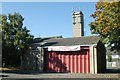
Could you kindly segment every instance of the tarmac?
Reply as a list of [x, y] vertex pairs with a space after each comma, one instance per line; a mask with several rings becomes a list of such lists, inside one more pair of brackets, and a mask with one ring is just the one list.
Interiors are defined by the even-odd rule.
[[120, 80], [120, 74], [119, 72], [115, 72], [115, 71], [110, 73], [110, 71], [113, 71], [111, 70], [110, 69], [108, 73], [91, 74], [87, 74], [75, 73], [43, 73], [36, 71], [25, 71], [15, 70], [13, 71], [2, 71], [0, 74], [0, 76], [2, 80], [55, 80], [53, 79], [57, 80], [55, 79], [60, 80]]

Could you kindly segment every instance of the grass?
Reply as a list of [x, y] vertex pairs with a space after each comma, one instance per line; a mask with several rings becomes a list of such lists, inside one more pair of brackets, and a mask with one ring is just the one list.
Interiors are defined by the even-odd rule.
[[6, 68], [8, 67], [4, 68], [0, 67], [0, 70], [19, 70], [19, 69], [12, 67]]

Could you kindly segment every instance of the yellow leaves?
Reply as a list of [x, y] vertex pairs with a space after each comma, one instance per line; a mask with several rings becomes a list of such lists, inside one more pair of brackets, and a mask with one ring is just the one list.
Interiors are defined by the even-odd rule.
[[100, 31], [103, 33], [104, 34], [108, 34], [108, 27], [106, 27]]
[[[96, 11], [92, 14], [91, 18], [92, 17], [94, 18], [94, 22], [92, 22], [90, 23], [90, 27], [91, 31], [94, 31], [94, 33], [100, 34], [101, 37], [104, 37], [104, 39], [107, 44], [107, 41], [110, 45], [111, 43], [108, 42], [110, 42], [112, 41], [112, 45], [113, 44], [118, 44], [117, 46], [119, 46], [118, 49], [120, 46], [120, 1], [118, 2], [114, 2], [119, 0], [99, 0], [99, 2], [97, 2], [96, 7]], [[108, 35], [109, 37], [109, 39], [105, 39], [107, 38]], [[119, 44], [118, 43], [119, 41]]]

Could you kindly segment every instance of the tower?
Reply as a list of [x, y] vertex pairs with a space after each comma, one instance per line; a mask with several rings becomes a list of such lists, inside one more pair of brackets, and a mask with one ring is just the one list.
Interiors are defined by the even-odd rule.
[[73, 12], [75, 11], [73, 9], [72, 16], [72, 27], [73, 33], [73, 37], [79, 37], [84, 36], [84, 26], [83, 17], [83, 13], [81, 11], [77, 12]]

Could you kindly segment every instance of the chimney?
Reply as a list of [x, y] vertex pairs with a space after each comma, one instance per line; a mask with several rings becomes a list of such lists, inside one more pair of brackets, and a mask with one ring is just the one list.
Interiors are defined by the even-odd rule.
[[84, 26], [83, 17], [83, 13], [81, 11], [77, 12], [73, 12], [75, 11], [73, 9], [72, 16], [72, 27], [73, 33], [73, 37], [80, 37], [84, 36]]

